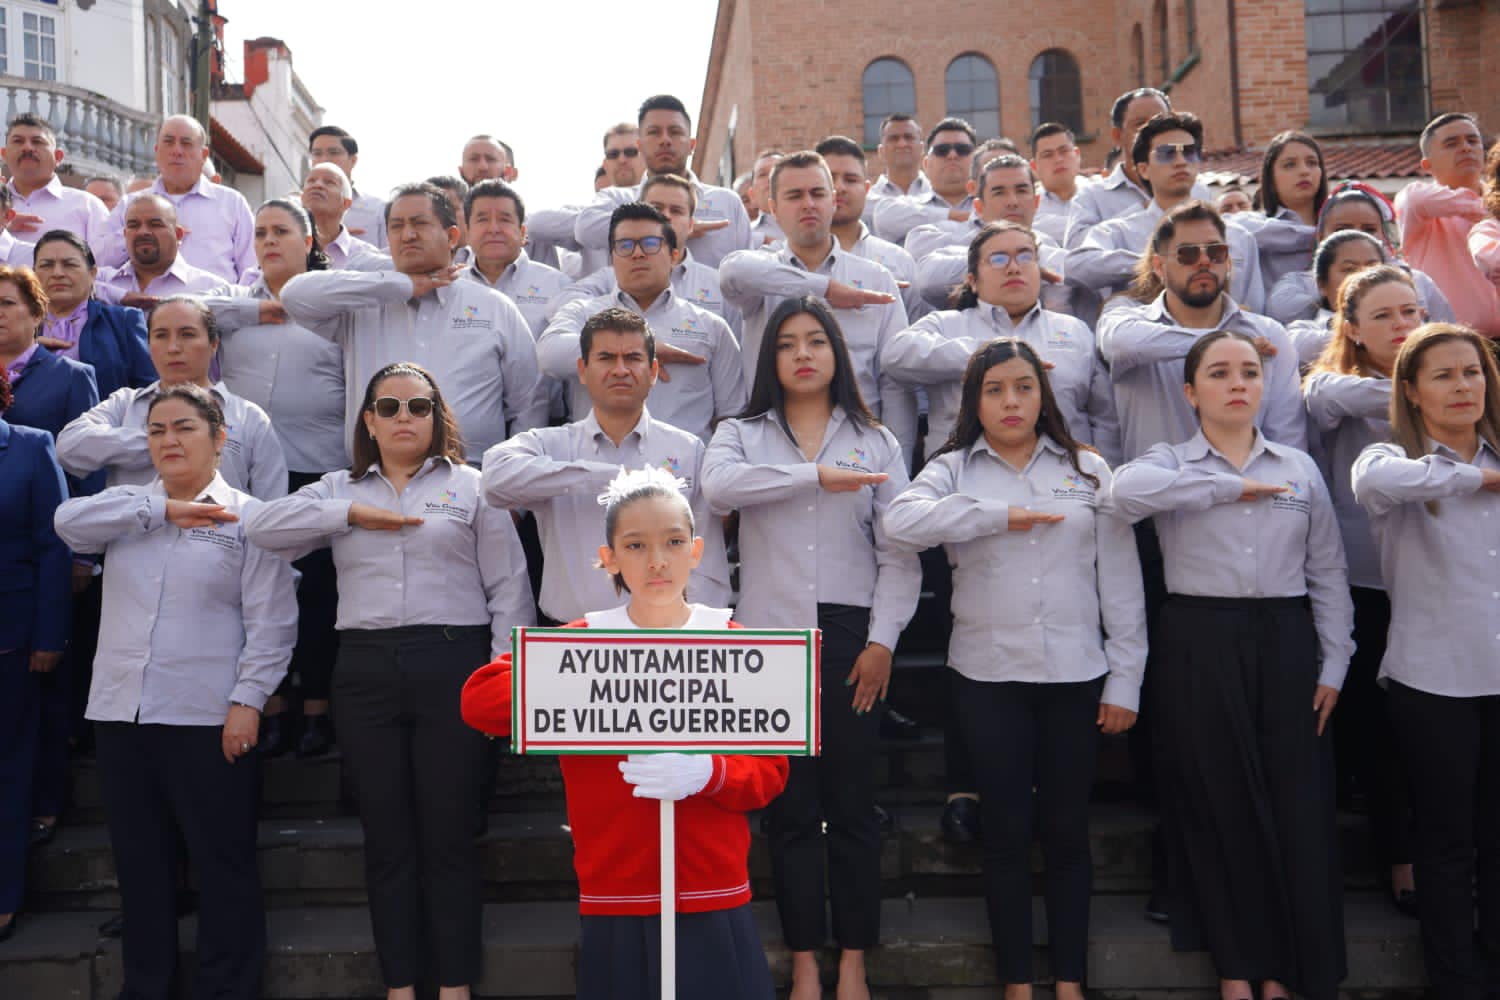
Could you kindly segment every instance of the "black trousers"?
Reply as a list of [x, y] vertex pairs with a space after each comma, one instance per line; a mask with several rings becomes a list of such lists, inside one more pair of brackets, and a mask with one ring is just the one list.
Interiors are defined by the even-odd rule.
[[1367, 796], [1371, 829], [1379, 862], [1386, 867], [1413, 862], [1412, 817], [1408, 784], [1387, 702], [1387, 693], [1376, 681], [1385, 651], [1390, 619], [1390, 602], [1386, 591], [1351, 586], [1355, 617], [1353, 637], [1356, 645], [1333, 720], [1336, 761], [1340, 776], [1353, 775]]
[[442, 986], [466, 986], [480, 979], [481, 889], [475, 832], [480, 816], [479, 781], [486, 753], [486, 738], [463, 723], [459, 710], [461, 689], [470, 674], [490, 659], [489, 627], [413, 626], [380, 630], [351, 630], [342, 632], [331, 707], [356, 793], [365, 840], [366, 881], [376, 946], [384, 980], [390, 989], [435, 979]]
[[[1392, 681], [1388, 688], [1389, 704], [1410, 778], [1412, 802], [1420, 821], [1415, 826], [1415, 874], [1427, 976], [1434, 995], [1441, 1000], [1475, 1000], [1500, 993], [1500, 696], [1466, 698], [1437, 696]], [[1474, 934], [1476, 886], [1478, 905], [1478, 941]]]
[[1346, 972], [1341, 869], [1338, 854], [1331, 733], [1318, 734], [1312, 708], [1318, 676], [1318, 642], [1307, 599], [1223, 599], [1172, 595], [1162, 612], [1156, 728], [1159, 784], [1168, 841], [1173, 943], [1180, 948], [1208, 948], [1221, 979], [1278, 980], [1311, 1000], [1331, 1000]]
[[222, 754], [222, 726], [180, 726], [109, 722], [96, 724], [97, 758], [125, 919], [123, 941], [125, 1000], [161, 1000], [174, 995], [178, 948], [176, 899], [181, 845], [185, 845], [200, 891], [196, 969], [192, 982], [193, 998], [258, 998], [267, 942], [255, 843], [259, 780], [257, 754], [246, 755], [231, 765]]
[[789, 778], [784, 792], [769, 806], [770, 848], [777, 906], [787, 947], [796, 952], [820, 949], [829, 939], [825, 898], [831, 900], [833, 941], [842, 949], [864, 950], [878, 944], [880, 912], [880, 833], [875, 811], [874, 755], [878, 745], [879, 709], [856, 716], [852, 707], [854, 687], [844, 683], [855, 661], [866, 646], [870, 608], [819, 604], [817, 625], [822, 629], [821, 678], [822, 756], [790, 758]]
[[[676, 996], [682, 1000], [773, 1000], [775, 993], [759, 931], [749, 903], [728, 910], [677, 914]], [[661, 995], [660, 962], [660, 916], [581, 916], [581, 938], [578, 958], [576, 996], [580, 1000], [657, 1000]]]
[[0, 913], [15, 913], [23, 900], [30, 826], [33, 779], [38, 755], [40, 704], [39, 675], [29, 671], [30, 650], [26, 648], [0, 653]]
[[1097, 754], [1097, 719], [1103, 679], [1071, 683], [981, 682], [955, 673], [955, 710], [966, 745], [973, 751], [981, 808], [986, 903], [1000, 982], [1008, 985], [1032, 982], [1031, 843], [1039, 835], [1045, 866], [1045, 899], [1052, 971], [1058, 981], [1082, 982], [1085, 978], [1092, 868], [1087, 813]]
[[1148, 658], [1142, 686], [1137, 723], [1125, 734], [1131, 766], [1136, 803], [1158, 815], [1151, 837], [1151, 874], [1154, 893], [1159, 895], [1164, 891], [1167, 878], [1167, 859], [1165, 817], [1159, 800], [1153, 732], [1155, 721], [1159, 670], [1155, 667], [1163, 641], [1159, 628], [1161, 613], [1167, 597], [1162, 553], [1153, 522], [1149, 518], [1136, 524], [1134, 528], [1139, 559], [1141, 564], [1148, 630]]
[[[330, 699], [332, 673], [338, 652], [338, 634], [335, 629], [338, 598], [337, 578], [331, 550], [326, 548], [308, 554], [292, 564], [302, 575], [297, 585], [298, 635], [288, 672], [277, 693], [283, 695], [296, 695], [299, 701]], [[318, 473], [289, 472], [289, 487], [293, 492], [322, 478]]]

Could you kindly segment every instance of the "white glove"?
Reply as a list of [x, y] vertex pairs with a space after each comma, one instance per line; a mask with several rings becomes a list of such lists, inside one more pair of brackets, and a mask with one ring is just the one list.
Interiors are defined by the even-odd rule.
[[632, 793], [636, 797], [672, 801], [678, 801], [700, 792], [710, 781], [713, 771], [713, 759], [710, 754], [694, 755], [678, 753], [632, 755], [618, 765], [625, 781], [635, 786]]

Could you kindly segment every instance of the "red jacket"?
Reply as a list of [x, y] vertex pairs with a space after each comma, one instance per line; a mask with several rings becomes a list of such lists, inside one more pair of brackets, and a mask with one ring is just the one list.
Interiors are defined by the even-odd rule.
[[[587, 915], [648, 915], [660, 912], [659, 806], [656, 800], [635, 797], [617, 768], [623, 756], [562, 756], [561, 760], [580, 891], [580, 911]], [[714, 755], [711, 781], [701, 792], [676, 803], [677, 912], [700, 912], [727, 909], [747, 903], [751, 897], [747, 865], [750, 835], [744, 812], [764, 807], [783, 791], [788, 775], [788, 760], [781, 756]], [[512, 713], [512, 654], [506, 653], [474, 673], [463, 688], [461, 707], [465, 722], [491, 736], [510, 736]], [[588, 622], [579, 619], [565, 627], [585, 628]]]

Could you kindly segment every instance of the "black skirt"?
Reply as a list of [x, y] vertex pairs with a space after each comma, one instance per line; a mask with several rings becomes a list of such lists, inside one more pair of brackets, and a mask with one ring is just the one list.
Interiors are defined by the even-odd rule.
[[[773, 1000], [775, 993], [757, 925], [749, 904], [724, 910], [677, 914], [677, 997], [683, 1000]], [[576, 996], [581, 1000], [657, 1000], [660, 996], [660, 916], [613, 916], [583, 915], [578, 959]]]
[[1333, 997], [1347, 970], [1343, 928], [1341, 869], [1337, 844], [1334, 773], [1330, 729], [1318, 737], [1313, 706], [1318, 676], [1318, 641], [1307, 599], [1222, 599], [1170, 595], [1163, 610], [1159, 632], [1164, 648], [1157, 661], [1155, 735], [1162, 807], [1167, 820], [1173, 946], [1181, 950], [1209, 950], [1221, 979], [1276, 980], [1314, 1000]]

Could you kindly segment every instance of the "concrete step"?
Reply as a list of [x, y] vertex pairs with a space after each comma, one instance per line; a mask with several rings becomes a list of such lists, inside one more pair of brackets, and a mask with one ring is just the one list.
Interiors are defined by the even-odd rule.
[[[985, 914], [981, 900], [916, 897], [883, 903], [883, 945], [869, 953], [869, 977], [877, 997], [966, 997], [996, 986]], [[361, 906], [270, 911], [270, 944], [263, 996], [280, 999], [383, 997], [367, 913]], [[0, 996], [11, 998], [61, 998], [100, 1000], [114, 997], [123, 984], [119, 943], [97, 938], [97, 913], [48, 913], [24, 920], [15, 938], [0, 949]], [[1142, 918], [1142, 896], [1099, 896], [1092, 909], [1088, 985], [1113, 996], [1209, 997], [1216, 994], [1214, 973], [1206, 955], [1173, 953], [1166, 930]], [[476, 992], [491, 997], [572, 996], [578, 923], [574, 902], [488, 904], [484, 915], [484, 975]], [[1349, 995], [1392, 997], [1419, 990], [1424, 982], [1416, 922], [1401, 917], [1375, 894], [1352, 894], [1345, 900], [1350, 977], [1343, 987]], [[791, 960], [782, 946], [773, 904], [754, 904], [777, 982], [787, 982]], [[1036, 975], [1046, 976], [1045, 923], [1038, 900]], [[192, 917], [182, 921], [184, 960], [191, 962], [195, 926]]]
[[[363, 838], [358, 821], [352, 818], [266, 820], [259, 825], [260, 864], [269, 906], [277, 908], [364, 904]], [[553, 811], [493, 814], [482, 844], [482, 870], [488, 898], [501, 902], [576, 899], [570, 836], [560, 804]], [[981, 853], [977, 847], [948, 845], [939, 832], [937, 806], [892, 807], [897, 829], [882, 842], [882, 893], [888, 898], [935, 895], [961, 897], [981, 894]], [[106, 829], [100, 825], [64, 826], [52, 844], [33, 853], [28, 878], [34, 910], [105, 909], [118, 906], [114, 865]], [[1091, 827], [1096, 893], [1143, 893], [1150, 889], [1150, 814], [1129, 804], [1104, 804], [1094, 809]], [[1372, 888], [1369, 840], [1362, 817], [1346, 816], [1341, 820], [1348, 888]], [[769, 857], [756, 816], [752, 818], [751, 874], [758, 895], [771, 896]], [[1039, 850], [1034, 857], [1034, 871], [1042, 870]]]

